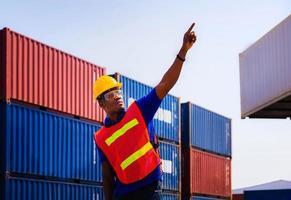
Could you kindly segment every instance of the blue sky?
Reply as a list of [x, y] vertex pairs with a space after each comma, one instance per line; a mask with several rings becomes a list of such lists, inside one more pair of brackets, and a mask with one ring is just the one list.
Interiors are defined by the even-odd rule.
[[232, 187], [236, 188], [258, 184], [279, 179], [291, 180], [291, 120], [240, 120], [240, 111], [239, 60], [238, 55], [286, 17], [291, 14], [291, 0], [284, 0], [230, 1], [225, 0], [215, 1], [206, 0], [156, 1], [152, 0], [142, 1], [101, 1], [97, 0], [71, 1], [21, 1], [9, 0], [1, 3], [0, 12], [0, 28], [6, 27], [77, 56], [101, 66], [107, 67], [107, 73], [119, 72], [153, 86], [159, 82], [162, 76], [171, 64], [181, 45], [183, 34], [194, 20], [196, 24], [195, 29], [197, 36], [197, 42], [189, 53], [179, 80], [175, 87], [171, 90], [171, 94], [181, 97], [182, 102], [189, 101], [226, 116], [232, 119], [232, 143], [233, 151], [232, 174]]

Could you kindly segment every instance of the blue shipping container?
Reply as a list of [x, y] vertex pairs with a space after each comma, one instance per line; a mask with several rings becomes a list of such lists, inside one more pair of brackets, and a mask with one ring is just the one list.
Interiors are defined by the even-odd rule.
[[180, 194], [169, 193], [165, 192], [161, 192], [160, 195], [161, 198], [159, 199], [164, 200], [180, 200]]
[[244, 191], [244, 199], [247, 200], [261, 200], [259, 199], [268, 200], [291, 200], [291, 189], [283, 189], [281, 190], [269, 190], [251, 191]]
[[81, 184], [71, 184], [62, 182], [48, 181], [42, 180], [21, 178], [9, 177], [4, 180], [1, 184], [1, 190], [5, 190], [1, 194], [1, 199], [6, 200], [20, 200], [18, 199], [25, 200], [63, 200], [67, 199], [74, 200], [83, 200], [87, 199], [94, 200], [102, 200], [104, 199], [103, 195], [103, 191], [102, 187], [98, 186], [89, 185]]
[[100, 125], [86, 122], [31, 108], [15, 104], [6, 104], [2, 103], [0, 106], [1, 118], [1, 151], [1, 167], [0, 171], [2, 175], [5, 171], [20, 173], [30, 174], [42, 176], [48, 176], [60, 178], [85, 180], [92, 181], [102, 181], [100, 162], [93, 136], [94, 132], [98, 130]]
[[193, 104], [188, 102], [181, 105], [181, 123], [182, 141], [182, 145], [187, 147], [191, 146], [215, 153], [227, 156], [231, 156], [231, 121], [230, 119]]
[[[163, 100], [155, 116], [153, 121], [157, 135], [158, 137], [173, 141], [180, 143], [180, 139], [179, 135], [180, 131], [180, 99], [177, 97], [171, 95], [167, 95]], [[134, 80], [120, 74], [116, 73], [115, 78], [123, 84], [124, 101], [126, 108], [135, 100], [140, 98], [148, 94], [153, 88], [140, 82]]]
[[180, 150], [179, 146], [171, 143], [163, 142], [159, 141], [160, 150], [160, 154], [162, 162], [163, 177], [162, 178], [162, 190], [178, 191], [178, 192], [182, 189], [180, 188], [181, 182], [181, 170], [180, 166], [181, 162], [180, 155]]

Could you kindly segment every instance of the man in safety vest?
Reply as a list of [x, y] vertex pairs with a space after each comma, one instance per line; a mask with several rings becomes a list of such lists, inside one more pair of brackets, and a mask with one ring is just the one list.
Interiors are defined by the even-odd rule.
[[115, 199], [122, 200], [151, 200], [160, 199], [159, 194], [159, 184], [162, 174], [160, 167], [160, 157], [156, 150], [154, 130], [152, 120], [163, 99], [175, 84], [179, 77], [185, 57], [188, 51], [196, 41], [195, 33], [192, 30], [195, 24], [193, 23], [184, 35], [182, 46], [175, 59], [172, 65], [164, 75], [159, 84], [147, 95], [132, 103], [126, 111], [124, 108], [124, 104], [121, 90], [122, 84], [118, 82], [113, 78], [109, 76], [100, 76], [94, 83], [93, 89], [94, 97], [105, 111], [107, 115], [102, 128], [94, 134], [94, 139], [98, 147], [102, 165], [104, 192], [107, 200]]

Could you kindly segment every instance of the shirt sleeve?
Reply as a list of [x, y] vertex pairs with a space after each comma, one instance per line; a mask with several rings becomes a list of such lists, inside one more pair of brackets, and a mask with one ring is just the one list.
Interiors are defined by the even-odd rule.
[[137, 105], [138, 105], [145, 120], [146, 124], [148, 124], [153, 118], [160, 105], [162, 101], [162, 100], [157, 96], [155, 88], [149, 92], [149, 94], [137, 100]]

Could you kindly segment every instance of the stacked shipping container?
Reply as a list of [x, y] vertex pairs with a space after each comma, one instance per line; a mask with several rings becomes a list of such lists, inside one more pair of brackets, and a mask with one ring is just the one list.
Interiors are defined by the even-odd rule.
[[182, 187], [183, 199], [197, 199], [199, 195], [203, 195], [211, 199], [212, 197], [225, 198], [230, 198], [231, 194], [231, 120], [189, 102], [181, 104], [181, 123], [182, 145]]
[[183, 103], [181, 107], [182, 113], [182, 120], [181, 124], [182, 134], [182, 142], [183, 146], [188, 147], [193, 147], [204, 150], [224, 156], [231, 157], [231, 120], [225, 117], [212, 112], [206, 109], [191, 103]]
[[0, 31], [0, 95], [1, 103], [0, 107], [1, 113], [1, 153], [1, 163], [0, 167], [1, 181], [1, 199], [42, 199], [56, 197], [48, 195], [55, 195], [60, 198], [85, 199], [90, 198], [93, 194], [94, 199], [102, 199], [102, 188], [95, 186], [101, 184], [101, 167], [98, 162], [99, 159], [93, 139], [93, 133], [100, 128], [97, 122], [103, 121], [104, 113], [97, 105], [93, 103], [92, 86], [94, 80], [105, 73], [105, 69], [31, 39], [6, 28]]
[[1, 50], [0, 48], [1, 66], [0, 98], [9, 101], [24, 102], [51, 110], [57, 111], [82, 118], [97, 121], [102, 121], [105, 116], [104, 113], [98, 105], [93, 103], [93, 83], [95, 79], [105, 73], [105, 69], [53, 48], [5, 28], [0, 32]]
[[9, 172], [18, 173], [36, 176], [46, 176], [51, 178], [68, 179], [75, 180], [75, 179], [88, 181], [101, 182], [101, 169], [99, 166], [99, 159], [95, 144], [92, 137], [93, 133], [101, 127], [97, 124], [82, 121], [26, 106], [20, 105], [14, 103], [8, 104], [0, 104], [1, 118], [1, 130], [5, 130], [1, 135], [1, 146], [4, 147], [5, 159], [1, 159], [1, 173]]

